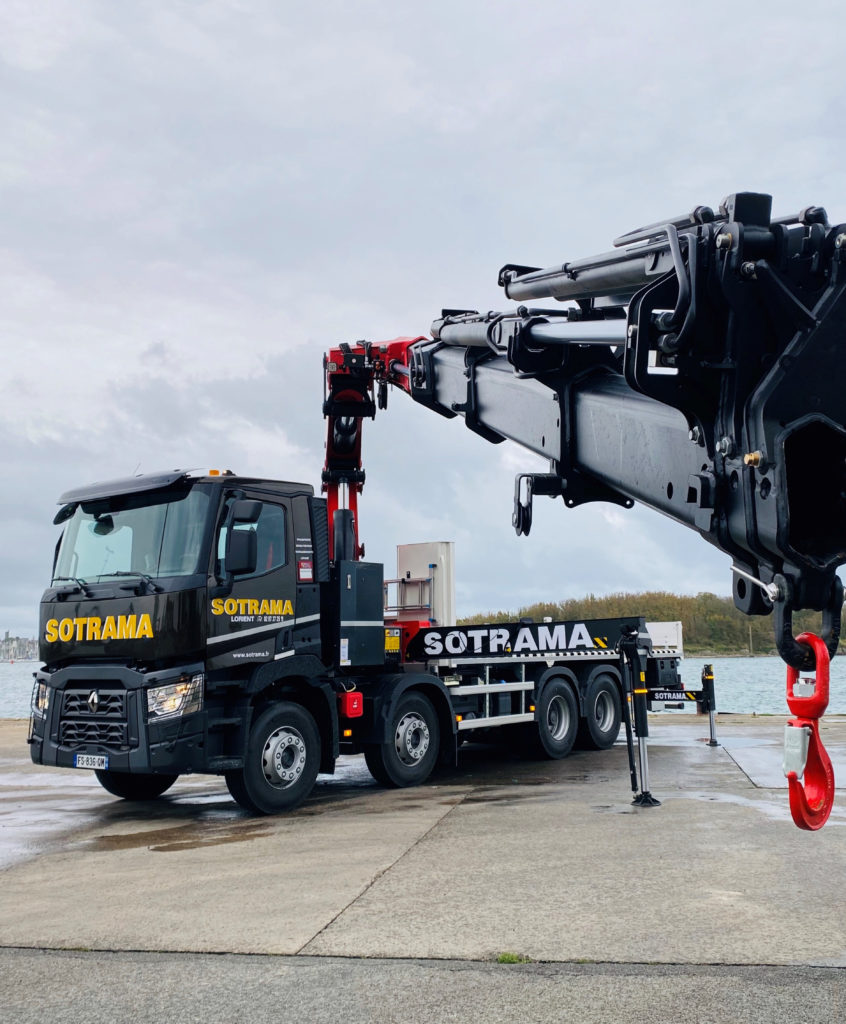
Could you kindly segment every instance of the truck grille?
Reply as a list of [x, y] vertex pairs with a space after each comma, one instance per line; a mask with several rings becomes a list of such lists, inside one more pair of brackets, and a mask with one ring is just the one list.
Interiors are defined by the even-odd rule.
[[105, 721], [63, 721], [60, 726], [60, 743], [64, 745], [91, 743], [109, 746], [125, 746], [127, 741], [127, 729], [125, 724]]
[[[62, 713], [62, 718], [81, 716], [87, 717], [125, 719], [125, 691], [106, 691], [93, 688], [87, 688], [83, 690], [67, 690], [64, 694]], [[97, 701], [93, 710], [89, 702], [92, 693], [96, 693]]]
[[125, 690], [102, 689], [95, 686], [87, 686], [80, 689], [70, 689], [65, 691], [62, 697], [61, 714], [59, 726], [59, 743], [65, 745], [95, 744], [112, 747], [126, 746], [128, 742], [127, 713], [127, 694]]

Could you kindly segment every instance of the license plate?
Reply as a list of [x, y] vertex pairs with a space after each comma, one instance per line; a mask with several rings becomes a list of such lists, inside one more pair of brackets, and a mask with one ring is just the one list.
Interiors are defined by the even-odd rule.
[[74, 757], [74, 767], [83, 769], [108, 770], [108, 756], [76, 754]]

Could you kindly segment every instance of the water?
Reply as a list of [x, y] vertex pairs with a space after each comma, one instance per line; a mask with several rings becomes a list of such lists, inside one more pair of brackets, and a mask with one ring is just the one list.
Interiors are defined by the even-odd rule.
[[[752, 657], [707, 659], [690, 658], [683, 660], [681, 675], [685, 687], [699, 689], [702, 666], [709, 662], [714, 668], [717, 709], [723, 712], [785, 715], [787, 711], [785, 696], [786, 667], [779, 658]], [[28, 718], [33, 681], [32, 672], [39, 667], [39, 662], [19, 661], [14, 663], [0, 663], [0, 718]], [[831, 693], [828, 713], [846, 714], [846, 656], [834, 658], [831, 667]]]
[[[681, 676], [685, 686], [699, 689], [702, 666], [712, 663], [714, 671], [717, 712], [787, 715], [786, 694], [786, 665], [777, 657], [698, 658], [690, 657], [682, 661]], [[846, 714], [846, 657], [839, 656], [832, 660], [830, 671], [830, 696], [828, 714]]]
[[34, 661], [17, 661], [13, 663], [4, 662], [0, 664], [0, 719], [13, 718], [28, 718], [30, 711], [30, 702], [33, 686], [33, 672], [40, 667], [40, 662]]

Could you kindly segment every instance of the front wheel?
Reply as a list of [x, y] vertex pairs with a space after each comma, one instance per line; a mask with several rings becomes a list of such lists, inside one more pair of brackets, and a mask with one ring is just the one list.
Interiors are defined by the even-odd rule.
[[401, 697], [392, 716], [388, 738], [384, 743], [370, 745], [365, 751], [365, 761], [373, 777], [382, 784], [398, 787], [407, 787], [420, 784], [428, 778], [435, 766], [438, 757], [440, 740], [438, 719], [434, 708], [428, 698], [419, 693], [411, 692]]
[[178, 774], [142, 774], [96, 770], [95, 775], [101, 786], [108, 792], [118, 797], [131, 801], [143, 801], [152, 800], [161, 795], [172, 786], [178, 777]]
[[281, 702], [271, 706], [259, 715], [250, 730], [244, 768], [225, 773], [226, 784], [232, 797], [245, 809], [257, 814], [274, 814], [293, 809], [300, 805], [310, 793], [318, 773], [320, 762], [320, 736], [312, 715], [300, 705], [288, 702]]

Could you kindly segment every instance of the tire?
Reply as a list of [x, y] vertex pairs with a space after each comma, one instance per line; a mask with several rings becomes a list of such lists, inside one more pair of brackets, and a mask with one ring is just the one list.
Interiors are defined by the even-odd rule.
[[420, 693], [408, 692], [399, 699], [393, 714], [389, 728], [389, 737], [384, 743], [371, 745], [365, 751], [365, 761], [373, 777], [384, 785], [396, 787], [408, 787], [421, 784], [428, 778], [436, 765], [439, 753], [440, 733], [438, 718], [431, 701]]
[[256, 814], [274, 814], [294, 809], [302, 803], [312, 790], [320, 767], [321, 747], [319, 732], [312, 715], [300, 705], [288, 702], [281, 702], [272, 705], [259, 714], [249, 732], [244, 768], [225, 773], [226, 784], [233, 799], [246, 810]]
[[613, 677], [603, 674], [593, 679], [588, 688], [585, 703], [585, 716], [580, 723], [579, 740], [581, 745], [587, 748], [600, 750], [610, 748], [616, 741], [621, 727], [622, 713], [620, 691]]
[[367, 744], [364, 749], [364, 758], [368, 769], [375, 781], [382, 785], [387, 787], [392, 785], [391, 780], [382, 763], [381, 748], [381, 744]]
[[115, 796], [131, 801], [145, 801], [152, 800], [158, 797], [171, 787], [178, 778], [178, 774], [139, 774], [96, 770], [95, 774], [99, 783], [106, 791]]
[[553, 679], [543, 688], [538, 706], [538, 719], [531, 747], [532, 753], [538, 756], [551, 759], [562, 759], [570, 753], [574, 745], [578, 729], [579, 718], [577, 701], [572, 687], [562, 679]]

